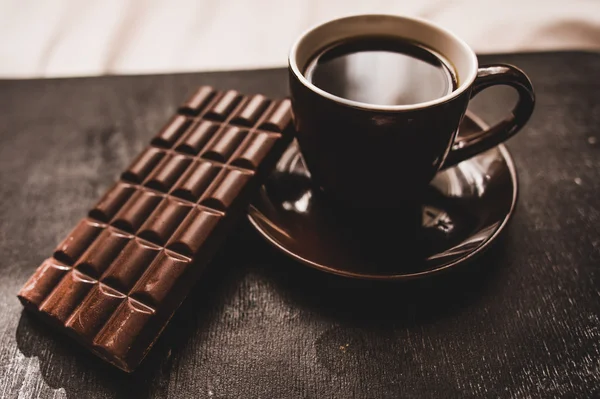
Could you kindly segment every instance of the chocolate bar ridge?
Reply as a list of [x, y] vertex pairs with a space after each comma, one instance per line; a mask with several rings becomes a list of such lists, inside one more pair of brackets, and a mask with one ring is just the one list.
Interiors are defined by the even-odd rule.
[[292, 139], [290, 100], [272, 100], [261, 95], [245, 96], [233, 90], [223, 92], [203, 85], [188, 99], [101, 199], [58, 246], [50, 258], [44, 261], [17, 294], [24, 307], [66, 332], [97, 355], [127, 372], [132, 372], [141, 362], [216, 252], [221, 247], [236, 221], [244, 215], [251, 199]]

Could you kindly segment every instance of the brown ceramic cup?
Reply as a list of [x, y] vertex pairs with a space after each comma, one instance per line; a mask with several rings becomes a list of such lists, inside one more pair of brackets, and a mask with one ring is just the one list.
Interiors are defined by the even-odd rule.
[[[300, 36], [292, 47], [289, 56], [289, 79], [294, 119], [299, 145], [315, 184], [330, 198], [350, 208], [397, 208], [410, 201], [417, 202], [438, 170], [455, 165], [506, 140], [522, 128], [532, 114], [535, 99], [532, 85], [528, 77], [518, 68], [503, 64], [479, 66], [476, 55], [466, 43], [449, 31], [424, 20], [390, 15], [359, 15], [334, 20], [310, 29]], [[305, 76], [306, 69], [312, 59], [327, 48], [344, 41], [369, 36], [383, 36], [419, 43], [442, 55], [453, 67], [458, 80], [456, 89], [449, 94], [431, 101], [410, 105], [388, 106], [356, 102], [333, 95], [312, 84]], [[508, 85], [517, 90], [519, 98], [513, 110], [503, 121], [478, 134], [463, 137], [457, 132], [471, 98], [486, 88], [495, 85]]]

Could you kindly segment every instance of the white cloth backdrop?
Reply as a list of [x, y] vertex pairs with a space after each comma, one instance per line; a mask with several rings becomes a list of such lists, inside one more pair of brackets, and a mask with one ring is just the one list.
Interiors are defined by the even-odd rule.
[[571, 49], [600, 50], [600, 0], [297, 0], [0, 0], [0, 77], [42, 77], [197, 71], [282, 66], [286, 63], [287, 51], [295, 37], [310, 26], [340, 16], [359, 13], [392, 13], [423, 17], [438, 23], [460, 35], [479, 53]]

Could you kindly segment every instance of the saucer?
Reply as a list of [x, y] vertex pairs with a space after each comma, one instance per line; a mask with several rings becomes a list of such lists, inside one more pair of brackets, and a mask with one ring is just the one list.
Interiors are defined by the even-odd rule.
[[[517, 179], [514, 164], [506, 147], [501, 145], [438, 173], [430, 184], [429, 190], [416, 213], [418, 221], [411, 233], [403, 232], [401, 223], [390, 224], [390, 228], [365, 232], [363, 228], [357, 236], [336, 218], [329, 202], [322, 198], [321, 193], [313, 189], [310, 175], [295, 140], [287, 150], [249, 208], [248, 215], [252, 224], [265, 239], [281, 251], [302, 263], [323, 271], [343, 276], [363, 279], [400, 280], [427, 276], [452, 268], [472, 259], [487, 249], [505, 227], [514, 210], [517, 196]], [[485, 124], [473, 114], [467, 113], [460, 127], [461, 136], [467, 136], [484, 128]], [[377, 241], [375, 245], [363, 245], [365, 241]], [[362, 239], [375, 236], [376, 240]]]

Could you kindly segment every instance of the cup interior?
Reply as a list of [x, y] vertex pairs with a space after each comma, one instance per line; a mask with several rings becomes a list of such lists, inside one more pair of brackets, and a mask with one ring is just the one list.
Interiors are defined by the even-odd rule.
[[[300, 36], [292, 47], [289, 56], [289, 64], [290, 68], [298, 80], [311, 90], [325, 97], [354, 107], [381, 110], [389, 110], [394, 111], [426, 107], [445, 102], [459, 95], [470, 87], [477, 75], [478, 62], [475, 54], [465, 42], [452, 33], [425, 20], [391, 15], [357, 15], [334, 20], [310, 29]], [[310, 62], [325, 49], [343, 41], [368, 36], [382, 36], [395, 38], [420, 44], [439, 54], [448, 62], [455, 72], [458, 83], [456, 89], [445, 96], [427, 102], [411, 105], [378, 105], [361, 103], [335, 96], [317, 87], [306, 78], [305, 72]]]

